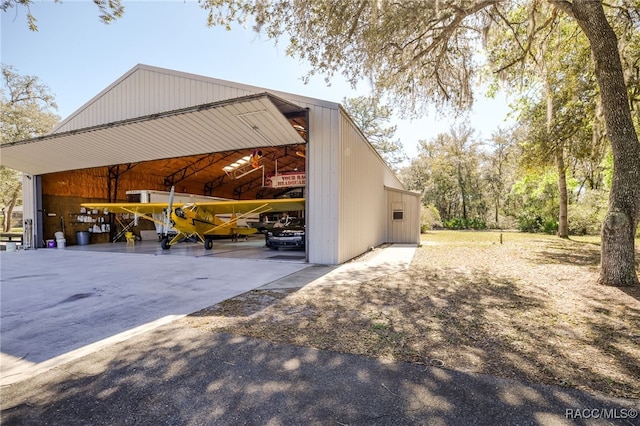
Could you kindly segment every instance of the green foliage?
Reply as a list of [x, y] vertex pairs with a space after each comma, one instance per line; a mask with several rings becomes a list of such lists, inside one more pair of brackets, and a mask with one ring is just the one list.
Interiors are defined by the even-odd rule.
[[609, 150], [604, 157], [601, 162], [601, 168], [603, 171], [603, 176], [605, 187], [606, 188], [610, 189], [612, 182], [614, 169], [613, 158], [613, 154], [611, 150]]
[[532, 212], [528, 212], [523, 214], [518, 217], [518, 229], [523, 232], [538, 232], [542, 229], [543, 225], [543, 219], [538, 215], [532, 214]]
[[549, 234], [553, 234], [557, 232], [558, 228], [558, 221], [551, 217], [544, 218], [530, 211], [528, 212], [524, 212], [518, 219], [518, 229], [523, 232], [536, 233], [541, 232]]
[[37, 76], [25, 76], [18, 74], [14, 67], [2, 64], [2, 79], [0, 89], [0, 144], [29, 139], [47, 133], [59, 120], [59, 116], [51, 111], [57, 109], [54, 97], [47, 86], [41, 83]]
[[503, 213], [504, 208], [504, 204], [510, 191], [511, 186], [516, 177], [517, 167], [517, 146], [514, 142], [514, 131], [506, 131], [499, 129], [493, 133], [489, 141], [489, 145], [490, 151], [483, 154], [482, 175], [486, 190], [486, 197], [493, 209], [490, 222], [492, 227], [499, 228], [503, 228], [506, 224]]
[[540, 174], [530, 172], [520, 179], [516, 181], [509, 196], [513, 215], [518, 217], [519, 229], [524, 232], [552, 232], [557, 229], [558, 203], [558, 188], [557, 186], [558, 174], [550, 169], [546, 169]]
[[600, 233], [601, 227], [605, 217], [608, 206], [608, 191], [604, 190], [588, 190], [579, 196], [579, 202], [576, 202], [569, 211], [569, 231], [571, 235], [596, 235]]
[[[93, 0], [93, 2], [98, 8], [100, 13], [99, 18], [103, 23], [108, 24], [124, 15], [124, 7], [121, 2], [121, 0]], [[23, 6], [26, 10], [27, 23], [31, 31], [38, 31], [37, 20], [31, 12], [30, 7], [34, 0], [2, 0], [0, 3], [0, 10], [5, 12], [14, 7]], [[55, 2], [63, 3], [61, 0], [55, 0]]]
[[475, 70], [479, 39], [488, 20], [480, 18], [485, 9], [504, 8], [498, 3], [474, 4], [456, 1], [433, 1], [411, 2], [316, 0], [312, 1], [264, 0], [202, 0], [201, 4], [209, 13], [208, 21], [210, 25], [229, 26], [232, 21], [244, 24], [253, 18], [255, 30], [274, 39], [283, 39], [288, 42], [287, 54], [299, 58], [310, 65], [312, 69], [306, 79], [319, 73], [328, 81], [336, 74], [341, 74], [354, 85], [363, 79], [369, 80], [377, 94], [385, 95], [403, 112], [414, 117], [422, 115], [430, 105], [454, 105], [460, 108], [469, 108], [473, 102], [472, 84], [477, 76]]
[[460, 217], [456, 217], [444, 222], [445, 228], [450, 229], [457, 230], [468, 229], [479, 230], [483, 230], [487, 229], [486, 222], [479, 218], [465, 219]]
[[423, 233], [429, 230], [438, 229], [442, 228], [443, 226], [440, 215], [437, 208], [431, 204], [426, 206], [422, 206], [421, 211], [421, 232]]
[[[49, 109], [57, 108], [47, 86], [39, 82], [38, 78], [34, 76], [20, 76], [12, 66], [2, 65], [2, 84], [0, 88], [0, 143], [3, 144], [32, 138], [47, 133], [60, 118]], [[0, 165], [0, 207], [9, 219], [13, 208], [21, 203], [22, 193], [22, 173]], [[3, 220], [3, 231], [8, 231], [10, 226], [9, 220]]]
[[404, 176], [412, 176], [418, 179], [424, 193], [423, 203], [436, 205], [442, 219], [446, 221], [459, 216], [466, 220], [472, 217], [483, 217], [487, 209], [487, 205], [483, 192], [483, 183], [480, 172], [480, 144], [473, 131], [465, 124], [450, 129], [449, 133], [442, 133], [432, 140], [428, 141], [420, 141], [419, 152], [419, 161], [412, 162], [411, 169], [417, 166], [425, 169], [422, 173], [415, 171], [404, 174]]

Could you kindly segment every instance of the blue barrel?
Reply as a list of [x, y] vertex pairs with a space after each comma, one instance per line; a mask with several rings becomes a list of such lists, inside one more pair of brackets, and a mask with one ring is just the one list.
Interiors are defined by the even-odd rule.
[[76, 231], [77, 240], [77, 244], [80, 245], [88, 245], [89, 243], [89, 232], [85, 231], [78, 231], [77, 233]]

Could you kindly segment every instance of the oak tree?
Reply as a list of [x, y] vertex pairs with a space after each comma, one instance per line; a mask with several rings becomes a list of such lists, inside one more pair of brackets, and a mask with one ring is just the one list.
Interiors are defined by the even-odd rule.
[[[317, 0], [313, 2], [258, 0], [202, 0], [201, 4], [209, 11], [209, 25], [226, 24], [232, 21], [247, 23], [251, 18], [255, 29], [275, 39], [288, 38], [288, 52], [310, 63], [314, 73], [320, 73], [330, 78], [336, 73], [341, 73], [354, 84], [362, 79], [370, 79], [373, 87], [393, 100], [396, 105], [415, 115], [423, 114], [429, 104], [467, 108], [471, 105], [479, 67], [478, 46], [484, 36], [497, 26], [507, 33], [519, 34], [514, 28], [521, 25], [527, 26], [526, 38], [519, 40], [520, 60], [511, 65], [516, 66], [529, 60], [529, 49], [556, 13], [564, 13], [575, 21], [588, 40], [600, 93], [607, 134], [611, 143], [614, 159], [614, 174], [608, 213], [602, 228], [601, 266], [599, 281], [604, 284], [620, 286], [640, 284], [635, 268], [634, 238], [640, 217], [640, 144], [632, 119], [628, 94], [618, 47], [618, 36], [610, 23], [601, 1], [587, 0], [540, 0], [518, 1], [497, 0], [388, 1], [368, 1]], [[638, 26], [638, 0], [618, 0], [607, 6], [609, 14], [619, 15], [628, 21], [626, 31], [636, 31]], [[509, 21], [510, 11], [522, 6], [530, 12], [527, 16], [546, 16], [543, 20]]]
[[[0, 101], [0, 144], [28, 139], [45, 134], [59, 121], [59, 117], [50, 110], [57, 108], [54, 99], [47, 86], [41, 83], [37, 77], [20, 75], [14, 67], [3, 64], [1, 68]], [[22, 175], [17, 171], [0, 165], [0, 204], [3, 211], [4, 222], [1, 229], [5, 232], [9, 231], [12, 211], [21, 198]]]

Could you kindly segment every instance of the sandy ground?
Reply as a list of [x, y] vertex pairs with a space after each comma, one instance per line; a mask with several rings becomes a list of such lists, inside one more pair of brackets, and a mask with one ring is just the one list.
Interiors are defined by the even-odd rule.
[[459, 232], [441, 231], [423, 235], [423, 241], [408, 270], [358, 284], [308, 285], [298, 289], [253, 290], [182, 319], [190, 326], [303, 346], [446, 368], [465, 372], [490, 374], [495, 376], [575, 388], [619, 397], [640, 398], [640, 288], [615, 288], [596, 285], [600, 246], [590, 241], [563, 240], [550, 236], [504, 233], [488, 232]]

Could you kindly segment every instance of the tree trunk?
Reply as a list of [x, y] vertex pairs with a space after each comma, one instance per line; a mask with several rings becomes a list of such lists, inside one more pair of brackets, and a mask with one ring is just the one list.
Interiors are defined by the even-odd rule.
[[640, 144], [633, 125], [617, 42], [617, 37], [606, 19], [601, 2], [590, 0], [575, 0], [570, 7], [570, 11], [590, 41], [591, 48], [595, 62], [595, 69], [600, 91], [608, 138], [611, 143], [614, 160], [614, 170], [608, 210], [602, 229], [601, 264], [599, 283], [614, 286], [625, 286], [640, 285], [635, 267], [635, 235], [640, 216]]
[[568, 238], [568, 200], [566, 176], [566, 171], [562, 148], [558, 148], [556, 151], [556, 161], [558, 172], [559, 207], [558, 231], [557, 235], [562, 238]]
[[[568, 200], [566, 182], [566, 172], [564, 160], [562, 144], [557, 141], [555, 149], [555, 157], [558, 173], [559, 210], [558, 219], [558, 228], [557, 235], [562, 238], [568, 238]], [[545, 76], [546, 117], [546, 132], [548, 143], [555, 145], [551, 138], [554, 112], [553, 103], [553, 95], [547, 78]]]
[[3, 225], [3, 232], [10, 232], [11, 226], [11, 219], [12, 213], [17, 201], [19, 193], [19, 188], [16, 188], [13, 193], [10, 201], [5, 213]]
[[461, 192], [462, 204], [464, 224], [465, 228], [467, 225], [468, 220], [467, 217], [467, 202], [465, 188], [465, 183], [462, 174], [460, 165], [458, 165], [458, 182], [459, 188]]

